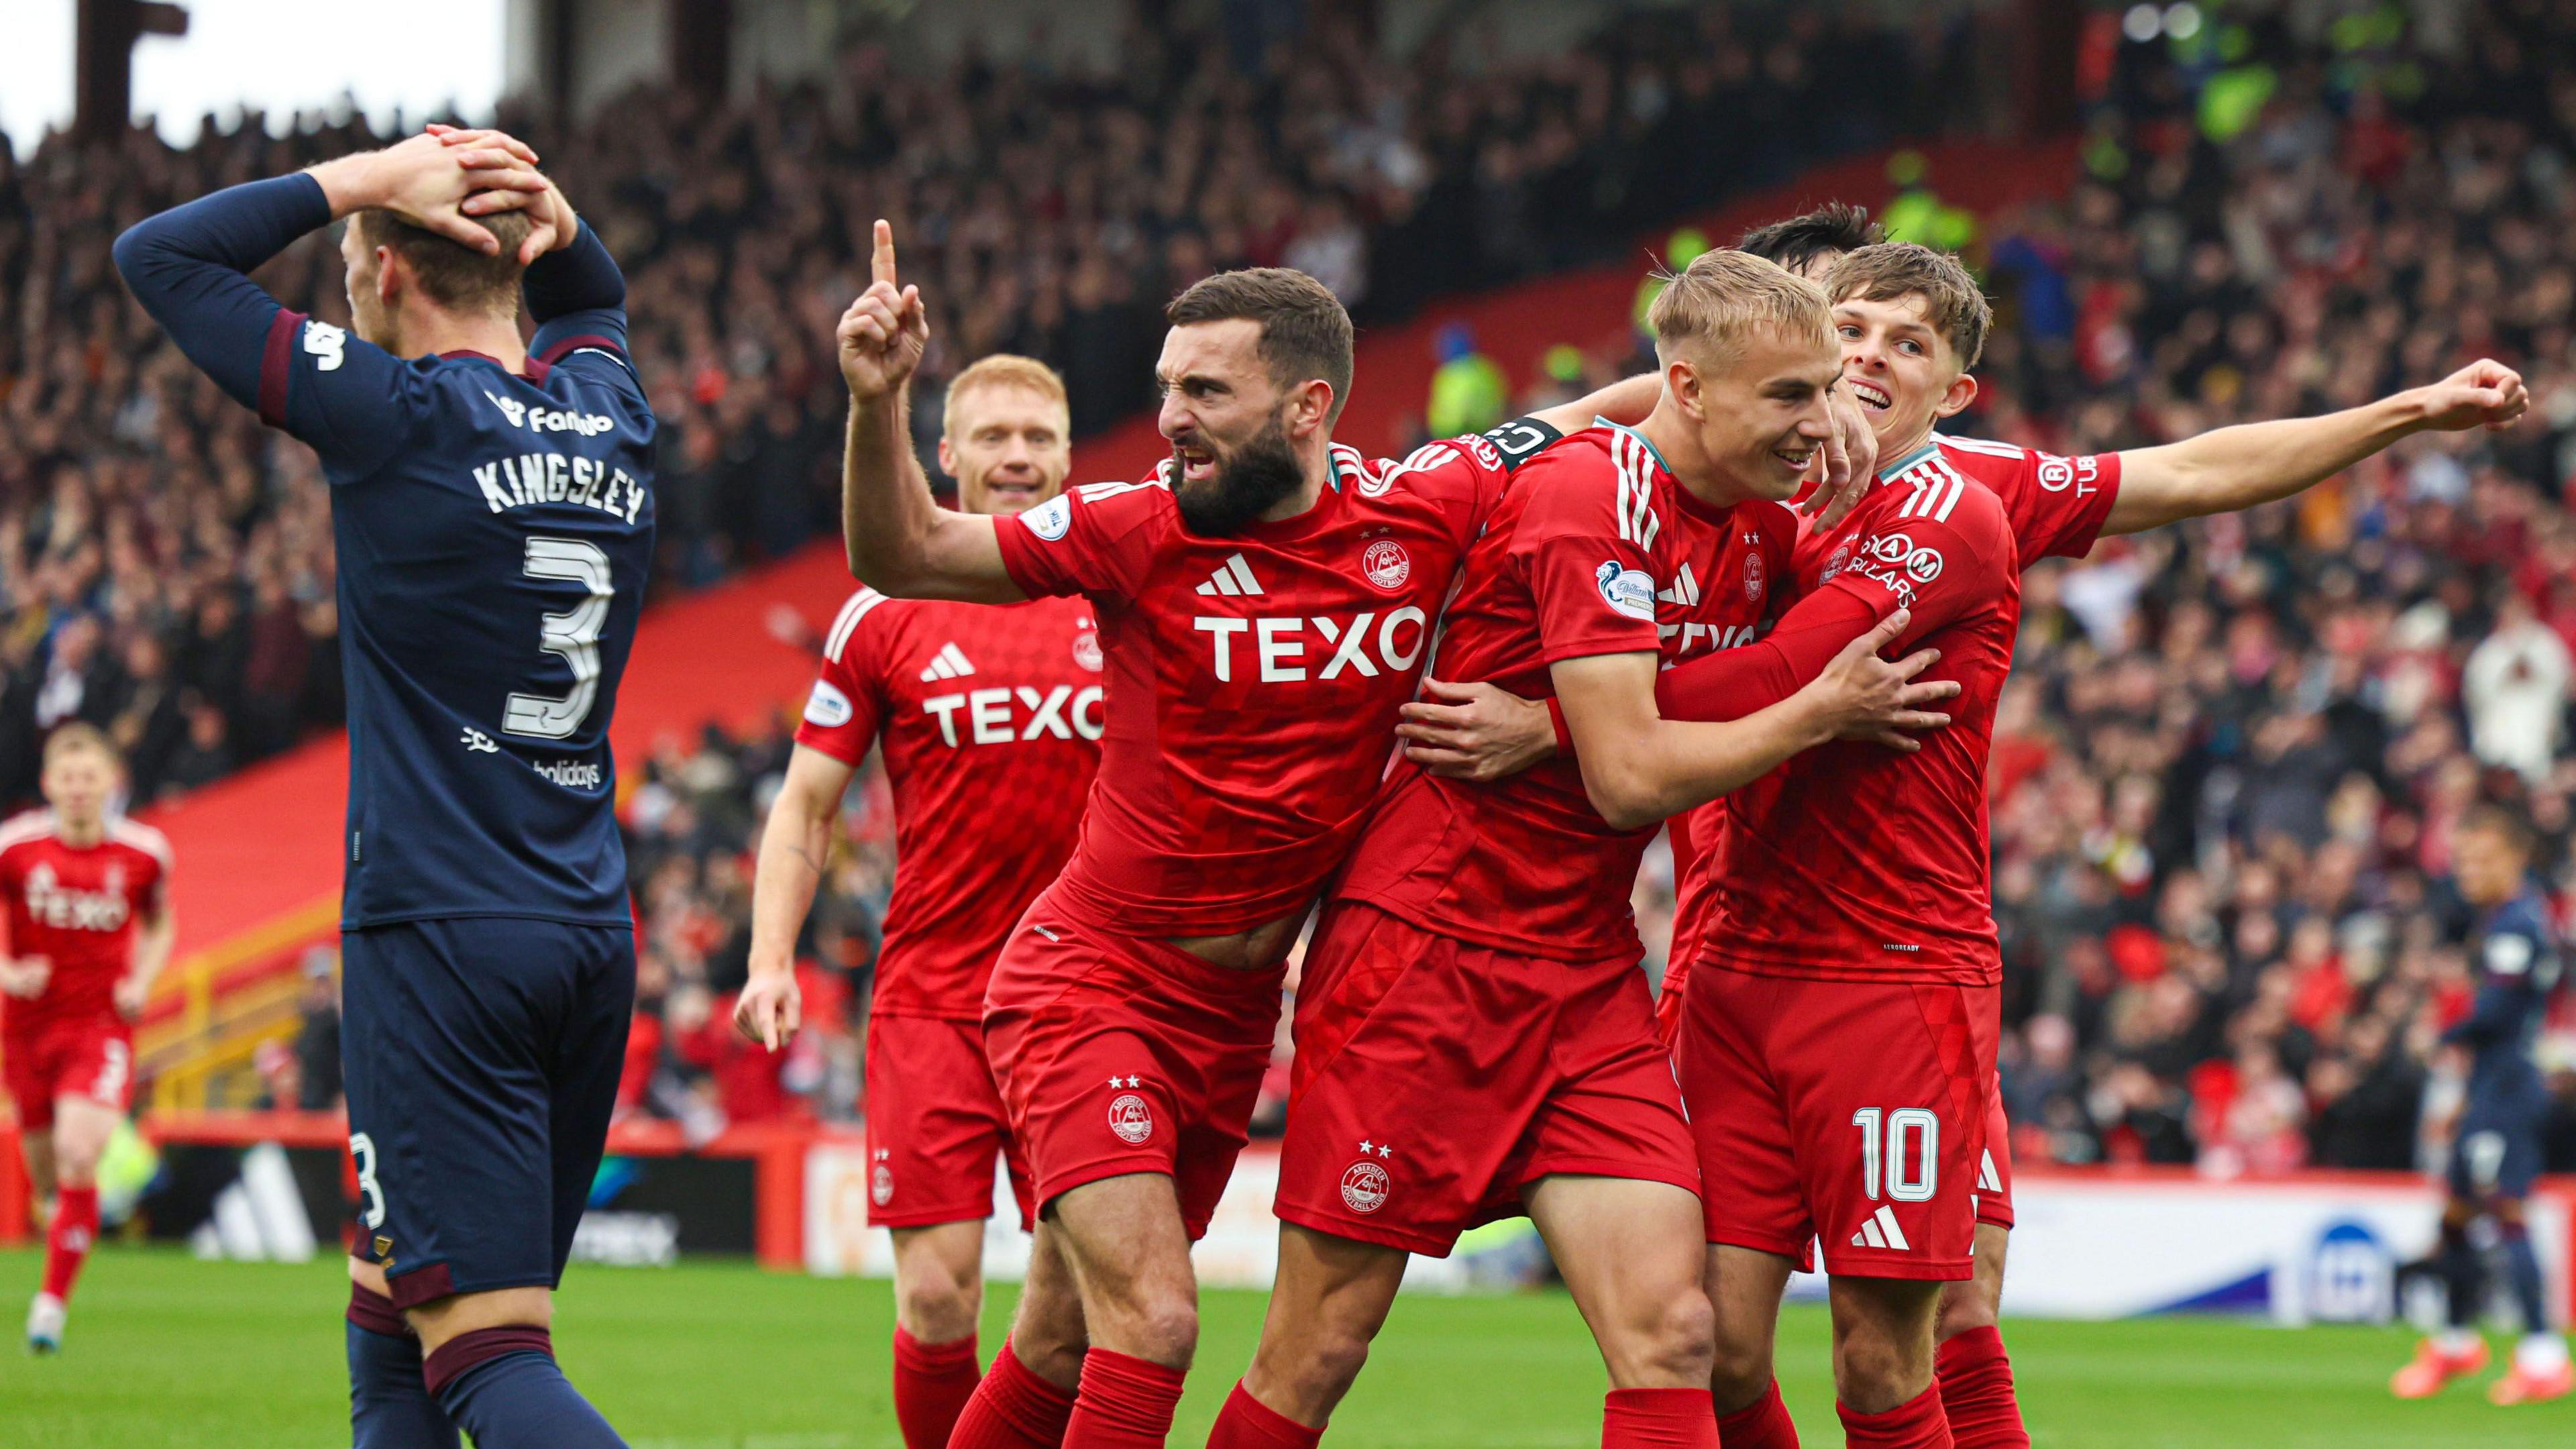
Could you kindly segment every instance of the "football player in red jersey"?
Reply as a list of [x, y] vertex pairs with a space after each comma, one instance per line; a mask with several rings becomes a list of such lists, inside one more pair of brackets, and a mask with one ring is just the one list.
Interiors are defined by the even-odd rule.
[[1513, 461], [1596, 415], [1642, 418], [1657, 385], [1639, 378], [1485, 435], [1430, 444], [1404, 460], [1372, 462], [1329, 438], [1350, 383], [1353, 328], [1332, 294], [1303, 273], [1265, 268], [1210, 277], [1175, 299], [1158, 372], [1171, 457], [1142, 482], [1082, 487], [1014, 518], [937, 511], [905, 441], [903, 389], [928, 340], [918, 292], [898, 285], [890, 229], [879, 223], [872, 285], [841, 319], [839, 357], [853, 400], [845, 478], [845, 538], [854, 575], [891, 595], [1004, 602], [1060, 593], [1088, 597], [1101, 628], [1107, 708], [1100, 771], [1067, 871], [1029, 910], [997, 960], [985, 1007], [986, 1048], [1011, 1126], [1031, 1165], [1040, 1220], [1012, 1337], [959, 1421], [954, 1447], [1161, 1444], [1198, 1332], [1188, 1245], [1204, 1228], [1242, 1143], [1277, 1021], [1285, 952], [1323, 883], [1358, 831], [1460, 560], [1497, 504]]
[[[764, 834], [754, 884], [751, 974], [734, 1013], [739, 1031], [774, 1050], [799, 1024], [796, 942], [823, 871], [843, 793], [870, 749], [881, 740], [896, 813], [897, 859], [866, 1036], [865, 1095], [873, 1222], [892, 1229], [895, 1285], [894, 1408], [908, 1449], [943, 1449], [981, 1373], [976, 1344], [985, 1220], [993, 1210], [996, 1161], [1007, 1156], [1025, 1227], [1030, 1186], [985, 1060], [980, 1019], [990, 969], [1010, 928], [1070, 856], [1102, 736], [1101, 646], [1087, 602], [1045, 598], [1007, 607], [891, 599], [863, 587], [843, 607], [825, 640], [825, 657]], [[1020, 514], [1059, 495], [1071, 466], [1064, 382], [1049, 366], [1025, 357], [994, 355], [965, 368], [948, 389], [939, 460], [958, 481], [958, 506], [969, 514]]]
[[112, 810], [122, 764], [109, 740], [91, 725], [73, 722], [56, 729], [45, 743], [41, 787], [49, 808], [0, 823], [0, 923], [0, 1061], [20, 1125], [25, 1159], [37, 1192], [56, 1197], [41, 1285], [28, 1312], [29, 1348], [48, 1353], [60, 1347], [67, 1302], [99, 1224], [96, 1167], [133, 1091], [131, 1028], [170, 952], [176, 926], [167, 895], [172, 856], [163, 835]]
[[1596, 425], [1533, 458], [1470, 553], [1442, 630], [1445, 672], [1562, 699], [1583, 755], [1491, 785], [1453, 782], [1402, 764], [1384, 782], [1307, 955], [1297, 1003], [1298, 1048], [1277, 1210], [1283, 1222], [1279, 1270], [1259, 1351], [1208, 1440], [1224, 1449], [1314, 1444], [1383, 1322], [1412, 1251], [1444, 1256], [1467, 1226], [1524, 1211], [1536, 1222], [1599, 1344], [1609, 1375], [1603, 1444], [1717, 1444], [1705, 1368], [1710, 1348], [1696, 1164], [1669, 1064], [1656, 1038], [1627, 887], [1656, 823], [1842, 733], [1877, 738], [1956, 687], [1906, 685], [1929, 655], [1893, 667], [1874, 657], [1901, 619], [1860, 640], [1797, 697], [1730, 728], [1667, 723], [1654, 710], [1658, 664], [1732, 646], [1759, 633], [1797, 532], [1789, 498], [1828, 433], [1838, 361], [1822, 292], [1741, 252], [1709, 252], [1667, 283], [1652, 307], [1664, 390], [1643, 426]]
[[[1863, 398], [1891, 472], [1925, 467], [1983, 483], [1999, 497], [2022, 566], [2047, 556], [2081, 557], [2102, 534], [2123, 534], [2287, 498], [2418, 428], [2506, 427], [2528, 405], [2518, 376], [2483, 359], [2436, 384], [2327, 417], [2223, 428], [2177, 444], [2097, 456], [2061, 457], [2010, 444], [1949, 437], [1931, 429], [1974, 399], [1974, 378], [1930, 365], [1934, 350], [1921, 299], [1844, 297], [1837, 308], [1848, 379]], [[1945, 1286], [1938, 1313], [1938, 1379], [1956, 1443], [1964, 1449], [2014, 1449], [2028, 1444], [1996, 1322], [2012, 1211], [2010, 1158], [1999, 1094], [1989, 1093], [1986, 1150], [1977, 1163], [1975, 1277]], [[1561, 722], [1551, 746], [1533, 705], [1523, 714], [1480, 692], [1465, 708], [1408, 706], [1408, 734], [1439, 747], [1409, 746], [1444, 769], [1500, 772], [1546, 756], [1565, 741]], [[1678, 1030], [1684, 983], [1720, 877], [1686, 862], [1712, 846], [1726, 809], [1722, 801], [1673, 821], [1680, 903], [1660, 1016], [1669, 1039]], [[1874, 236], [1858, 208], [1830, 207], [1749, 233], [1743, 245], [1817, 275]], [[1726, 1423], [1727, 1442], [1768, 1449], [1797, 1442], [1775, 1391], [1764, 1385], [1754, 1405]]]

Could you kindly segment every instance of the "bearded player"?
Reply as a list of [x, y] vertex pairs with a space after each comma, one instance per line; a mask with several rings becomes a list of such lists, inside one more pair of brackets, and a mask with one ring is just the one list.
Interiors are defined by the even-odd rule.
[[[1103, 734], [1100, 643], [1087, 602], [1055, 597], [1004, 607], [896, 599], [861, 588], [838, 613], [761, 846], [753, 892], [750, 973], [734, 1018], [745, 1037], [776, 1049], [796, 1031], [801, 1003], [794, 970], [797, 938], [822, 876], [843, 794], [870, 749], [882, 741], [896, 816], [896, 876], [876, 968], [866, 1041], [865, 1095], [873, 1222], [891, 1229], [896, 1299], [893, 1404], [908, 1449], [943, 1449], [981, 1374], [976, 1344], [985, 1220], [993, 1210], [996, 1162], [1007, 1156], [1026, 1228], [1031, 1187], [986, 1063], [980, 1021], [991, 966], [1012, 926], [1070, 856]], [[1017, 515], [1057, 497], [1071, 468], [1064, 382], [1041, 361], [997, 354], [965, 368], [948, 387], [939, 455], [966, 514]]]
[[54, 730], [44, 745], [40, 786], [48, 807], [0, 824], [0, 927], [0, 1062], [20, 1126], [24, 1156], [36, 1194], [55, 1197], [40, 1287], [27, 1313], [27, 1342], [36, 1353], [60, 1350], [69, 1299], [99, 1225], [97, 1165], [132, 1093], [132, 1027], [170, 953], [176, 922], [167, 902], [172, 856], [164, 836], [114, 810], [122, 763], [104, 733], [77, 721]]
[[[556, 1366], [550, 1336], [553, 1301], [602, 1154], [634, 1005], [634, 936], [608, 731], [652, 556], [655, 418], [625, 352], [624, 280], [612, 258], [515, 140], [457, 130], [223, 190], [137, 224], [114, 247], [119, 273], [180, 349], [226, 393], [315, 450], [330, 484], [350, 722], [349, 812], [343, 853], [344, 1063], [360, 1212], [346, 1333], [354, 1440], [364, 1449], [445, 1449], [469, 1433], [480, 1449], [603, 1449], [623, 1442]], [[307, 233], [346, 218], [340, 240], [354, 325], [346, 330], [283, 308], [247, 275]]]
[[937, 511], [905, 441], [903, 388], [928, 339], [918, 291], [898, 286], [890, 228], [878, 224], [874, 283], [841, 320], [839, 358], [853, 397], [845, 488], [845, 538], [854, 575], [887, 594], [1004, 603], [1063, 593], [1089, 598], [1101, 628], [1107, 725], [1100, 770], [1072, 862], [1011, 935], [986, 993], [986, 1045], [1013, 1133], [1030, 1160], [1040, 1221], [1013, 1334], [959, 1422], [955, 1447], [1161, 1444], [1198, 1332], [1189, 1243], [1202, 1233], [1242, 1143], [1277, 1021], [1285, 955], [1298, 926], [1359, 828], [1461, 557], [1491, 514], [1514, 460], [1595, 415], [1642, 418], [1654, 384], [1635, 379], [1546, 414], [1376, 464], [1329, 439], [1351, 378], [1352, 324], [1332, 293], [1302, 273], [1272, 268], [1219, 274], [1176, 297], [1157, 374], [1172, 457], [1143, 482], [1084, 487], [1025, 514], [1003, 519]]
[[1467, 1226], [1524, 1211], [1536, 1223], [1600, 1347], [1612, 1386], [1605, 1402], [1604, 1445], [1717, 1444], [1702, 1364], [1709, 1348], [1696, 1169], [1667, 1057], [1657, 1040], [1626, 886], [1657, 823], [1840, 733], [1877, 736], [1953, 687], [1906, 687], [1928, 655], [1891, 667], [1874, 656], [1902, 619], [1861, 640], [1793, 699], [1731, 727], [1672, 724], [1656, 717], [1653, 682], [1660, 662], [1727, 648], [1759, 633], [1796, 534], [1787, 502], [1828, 435], [1837, 361], [1823, 294], [1765, 261], [1711, 251], [1665, 284], [1650, 313], [1664, 365], [1662, 397], [1638, 429], [1603, 423], [1566, 438], [1528, 463], [1469, 557], [1443, 627], [1443, 671], [1557, 698], [1589, 752], [1493, 785], [1452, 782], [1403, 764], [1384, 783], [1307, 956], [1297, 1002], [1298, 1063], [1281, 1166], [1281, 1257], [1259, 1352], [1209, 1438], [1213, 1447], [1312, 1445], [1360, 1367], [1414, 1252], [1444, 1257]]

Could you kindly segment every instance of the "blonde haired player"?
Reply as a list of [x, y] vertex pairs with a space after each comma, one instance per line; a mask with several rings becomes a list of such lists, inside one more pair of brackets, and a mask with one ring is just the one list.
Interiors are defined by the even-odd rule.
[[[996, 1158], [1007, 1157], [1026, 1226], [1031, 1186], [986, 1064], [980, 1022], [985, 986], [1009, 930], [1070, 856], [1103, 734], [1101, 652], [1090, 604], [1072, 597], [1001, 606], [894, 599], [861, 587], [840, 610], [763, 838], [754, 885], [751, 975], [734, 1016], [744, 1036], [775, 1049], [796, 1031], [801, 1003], [794, 973], [797, 939], [821, 878], [842, 796], [871, 747], [882, 746], [896, 810], [897, 874], [875, 977], [864, 1072], [872, 1222], [892, 1229], [895, 1260], [894, 1405], [908, 1449], [941, 1449], [980, 1376], [977, 1346], [984, 1225], [993, 1208]], [[1023, 356], [991, 355], [966, 368], [949, 386], [938, 454], [966, 514], [1020, 515], [1059, 496], [1070, 469], [1066, 388], [1052, 368]]]
[[172, 857], [160, 832], [122, 817], [116, 808], [123, 763], [105, 735], [85, 722], [57, 728], [44, 746], [41, 787], [48, 806], [0, 824], [0, 923], [0, 1067], [18, 1116], [27, 1166], [39, 1194], [55, 1196], [41, 1288], [30, 1305], [26, 1334], [31, 1351], [52, 1352], [60, 1348], [70, 1294], [99, 1225], [96, 1166], [132, 1095], [132, 1026], [170, 952], [176, 923], [166, 898]]

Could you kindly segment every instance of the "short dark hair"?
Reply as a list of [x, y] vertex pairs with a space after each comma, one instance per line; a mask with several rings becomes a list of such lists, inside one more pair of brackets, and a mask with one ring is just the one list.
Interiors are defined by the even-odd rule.
[[2492, 834], [2502, 839], [2514, 854], [2527, 860], [2535, 853], [2536, 835], [2529, 821], [2521, 811], [2510, 805], [2495, 801], [2480, 801], [2464, 810], [2455, 828], [2458, 833], [2474, 832]]
[[363, 246], [389, 246], [412, 268], [430, 299], [449, 310], [514, 313], [524, 270], [516, 258], [533, 225], [524, 211], [509, 211], [474, 219], [501, 244], [498, 254], [486, 255], [440, 235], [412, 225], [384, 210], [365, 210], [351, 218]]
[[1745, 233], [1736, 248], [1768, 260], [1800, 274], [1821, 255], [1848, 253], [1882, 240], [1881, 228], [1870, 221], [1868, 208], [1836, 201], [1797, 216], [1762, 226]]
[[1334, 393], [1328, 427], [1347, 404], [1352, 379], [1355, 331], [1347, 310], [1329, 289], [1309, 275], [1295, 269], [1264, 267], [1222, 272], [1201, 280], [1180, 293], [1166, 308], [1167, 323], [1176, 326], [1240, 319], [1256, 321], [1261, 327], [1258, 354], [1269, 366], [1274, 382], [1284, 388], [1315, 378], [1328, 383]]
[[1876, 243], [1845, 254], [1828, 275], [1824, 285], [1828, 298], [1837, 305], [1851, 298], [1877, 302], [1896, 302], [1911, 294], [1924, 298], [1926, 322], [1949, 342], [1963, 374], [1976, 366], [1992, 322], [1991, 307], [1972, 275], [1954, 255], [1912, 242]]

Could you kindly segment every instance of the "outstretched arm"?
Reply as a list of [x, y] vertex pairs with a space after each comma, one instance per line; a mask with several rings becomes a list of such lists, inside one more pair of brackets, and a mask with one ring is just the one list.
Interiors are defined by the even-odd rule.
[[875, 225], [872, 285], [846, 311], [836, 331], [841, 368], [853, 398], [846, 444], [843, 490], [845, 545], [850, 571], [858, 580], [891, 596], [1008, 603], [1027, 597], [1005, 569], [992, 518], [938, 509], [908, 435], [909, 382], [928, 346], [927, 314], [917, 287], [899, 287], [891, 226], [881, 219]]
[[2287, 498], [2416, 432], [2509, 428], [2530, 406], [2521, 376], [2497, 362], [2483, 359], [2436, 383], [2398, 393], [2369, 404], [2320, 417], [2262, 422], [2218, 429], [2173, 444], [2121, 452], [2119, 491], [2101, 531], [2105, 534], [2127, 534], [2185, 519], [2244, 509]]

